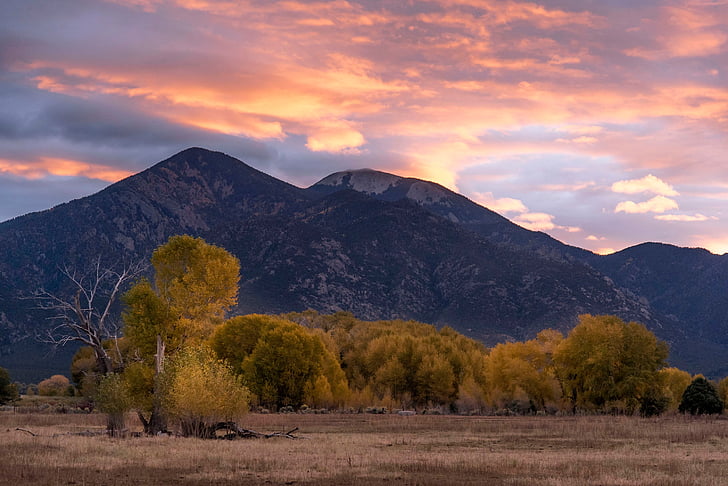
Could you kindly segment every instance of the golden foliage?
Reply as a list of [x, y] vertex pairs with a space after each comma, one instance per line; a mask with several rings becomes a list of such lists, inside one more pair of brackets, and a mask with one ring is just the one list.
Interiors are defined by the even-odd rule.
[[46, 396], [63, 396], [72, 394], [72, 389], [70, 389], [70, 382], [68, 378], [62, 375], [54, 375], [49, 378], [42, 381], [38, 384], [38, 394]]
[[235, 421], [248, 412], [249, 392], [229, 366], [221, 362], [206, 346], [193, 349], [187, 348], [179, 352], [175, 357], [165, 376], [165, 387], [164, 400], [165, 408], [171, 418], [180, 422], [184, 435], [204, 437], [209, 426], [222, 421]]

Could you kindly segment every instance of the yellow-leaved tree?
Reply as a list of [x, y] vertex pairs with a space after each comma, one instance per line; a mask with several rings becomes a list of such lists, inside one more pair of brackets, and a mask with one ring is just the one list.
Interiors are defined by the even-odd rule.
[[663, 388], [664, 393], [668, 400], [667, 410], [676, 411], [680, 403], [684, 392], [693, 379], [689, 372], [674, 367], [670, 367], [659, 370], [659, 378]]
[[578, 324], [559, 345], [554, 353], [554, 363], [566, 398], [570, 400], [573, 409], [612, 411], [632, 413], [647, 399], [653, 400], [660, 387], [658, 372], [664, 366], [668, 353], [668, 347], [643, 325], [635, 322], [626, 323], [615, 316], [604, 315], [600, 316], [581, 315]]
[[234, 317], [218, 328], [210, 342], [218, 357], [230, 363], [234, 370], [242, 376], [259, 403], [264, 406], [278, 408], [285, 406], [299, 407], [304, 404], [323, 407], [341, 406], [347, 398], [349, 392], [345, 376], [336, 357], [327, 346], [321, 335], [280, 317], [254, 314]]
[[561, 395], [561, 388], [556, 376], [553, 361], [553, 351], [563, 338], [560, 332], [548, 329], [538, 334], [537, 338], [529, 341], [498, 344], [491, 351], [486, 360], [486, 374], [491, 403], [498, 408], [508, 408], [518, 412], [532, 412], [544, 410], [548, 407], [557, 409]]
[[167, 428], [162, 400], [161, 377], [164, 371], [165, 356], [172, 355], [184, 346], [202, 343], [211, 335], [216, 325], [222, 323], [226, 313], [237, 301], [240, 266], [238, 259], [222, 248], [206, 243], [203, 239], [183, 235], [170, 237], [167, 243], [156, 249], [152, 257], [154, 272], [153, 282], [143, 280], [130, 289], [125, 296], [126, 309], [123, 315], [125, 336], [129, 341], [130, 355], [138, 357], [138, 362], [153, 368], [153, 373], [142, 373], [138, 363], [130, 376], [134, 382], [131, 388], [136, 391], [132, 400], [147, 433], [154, 434]]

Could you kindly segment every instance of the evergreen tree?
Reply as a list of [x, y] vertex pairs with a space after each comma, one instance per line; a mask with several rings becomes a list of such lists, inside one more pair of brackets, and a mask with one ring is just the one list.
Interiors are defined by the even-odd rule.
[[716, 387], [704, 377], [698, 375], [687, 388], [683, 394], [679, 409], [680, 413], [690, 413], [691, 415], [712, 414], [720, 414], [725, 406], [718, 394]]
[[17, 399], [19, 395], [15, 384], [11, 382], [9, 372], [5, 369], [0, 367], [0, 405], [13, 401]]

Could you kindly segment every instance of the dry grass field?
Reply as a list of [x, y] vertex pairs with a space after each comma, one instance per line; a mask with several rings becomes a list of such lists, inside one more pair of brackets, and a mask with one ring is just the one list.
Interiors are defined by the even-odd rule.
[[[492, 417], [357, 415], [249, 415], [242, 426], [261, 431], [285, 431], [298, 425], [301, 441], [282, 438], [216, 441], [168, 437], [113, 439], [102, 435], [86, 436], [72, 435], [82, 431], [103, 431], [103, 415], [20, 414], [0, 413], [0, 484], [26, 485], [193, 485], [272, 484], [323, 485], [357, 484], [462, 485], [660, 485], [728, 485], [728, 420], [676, 416], [653, 419], [605, 416], [583, 417]], [[36, 433], [37, 437], [15, 429], [19, 427]]]

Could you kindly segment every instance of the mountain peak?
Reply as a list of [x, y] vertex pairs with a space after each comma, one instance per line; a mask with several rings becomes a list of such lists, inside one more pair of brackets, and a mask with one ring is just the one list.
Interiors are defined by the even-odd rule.
[[371, 195], [381, 195], [401, 182], [404, 178], [391, 174], [371, 169], [366, 168], [364, 169], [350, 170], [338, 172], [330, 175], [318, 182], [315, 186], [330, 186], [338, 189], [342, 189], [346, 188]]
[[254, 169], [243, 162], [222, 152], [214, 151], [199, 147], [192, 147], [181, 151], [150, 168], [162, 167], [179, 170], [181, 167], [194, 168], [201, 168], [208, 167], [217, 170], [231, 168], [234, 170], [246, 169], [249, 171], [256, 171]]

